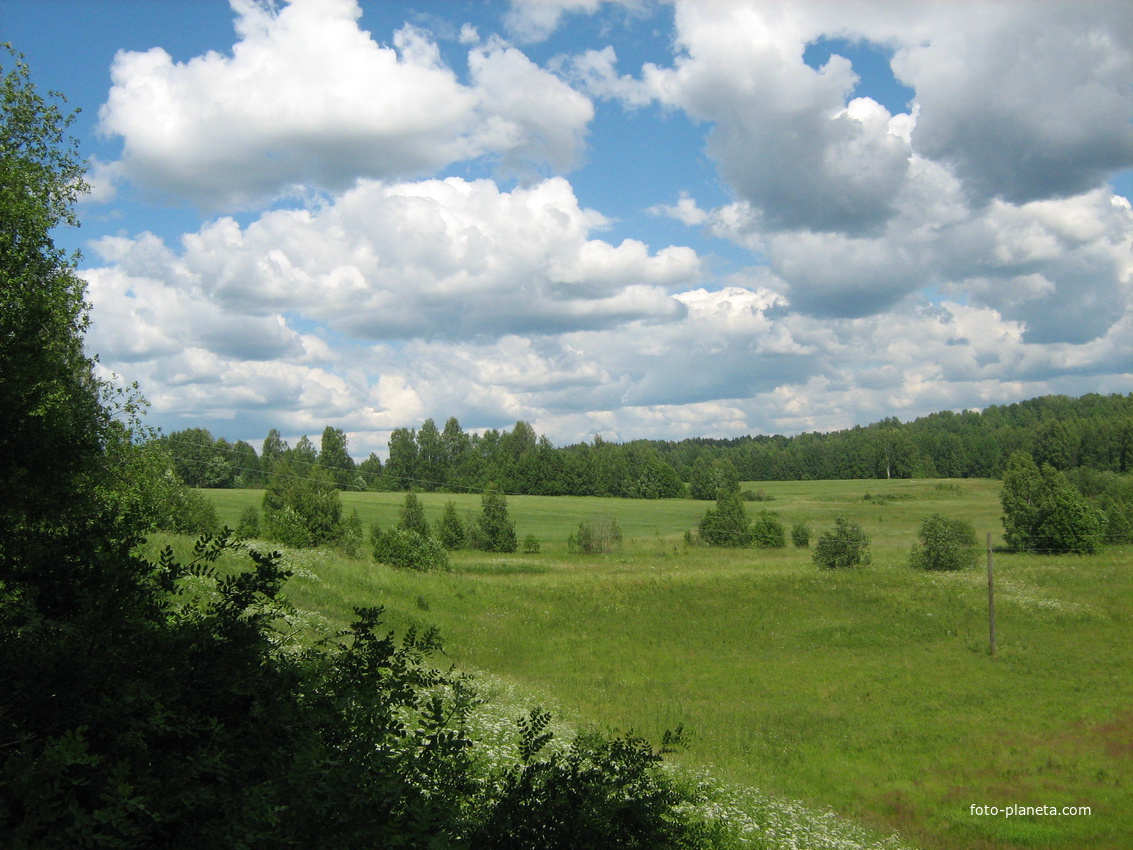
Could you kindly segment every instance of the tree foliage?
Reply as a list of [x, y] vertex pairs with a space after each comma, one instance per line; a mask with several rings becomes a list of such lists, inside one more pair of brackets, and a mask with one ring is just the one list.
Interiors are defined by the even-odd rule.
[[1089, 554], [1095, 553], [1102, 543], [1104, 530], [1104, 514], [1090, 504], [1069, 481], [1064, 474], [1048, 464], [1040, 470], [1028, 454], [1018, 451], [1010, 460], [1005, 472], [1001, 497], [1005, 538], [1009, 546], [1022, 551]]
[[431, 530], [425, 514], [424, 507], [417, 496], [412, 490], [405, 494], [403, 504], [399, 511], [398, 528], [407, 531], [413, 531], [423, 537], [430, 536]]
[[340, 546], [348, 549], [357, 548], [361, 541], [361, 528], [343, 516], [340, 496], [334, 479], [329, 471], [314, 465], [310, 455], [291, 450], [273, 463], [271, 475], [262, 500], [261, 532], [265, 538], [293, 547]]
[[37, 586], [64, 608], [99, 582], [76, 564], [89, 550], [84, 535], [89, 524], [110, 522], [105, 507], [97, 504], [97, 483], [106, 475], [102, 447], [114, 438], [110, 418], [101, 403], [101, 390], [82, 347], [82, 335], [88, 323], [83, 281], [75, 272], [75, 258], [56, 246], [52, 234], [59, 227], [78, 224], [71, 207], [86, 188], [76, 142], [66, 134], [73, 117], [63, 110], [59, 96], [46, 101], [38, 92], [21, 57], [6, 46], [8, 68], [0, 70], [0, 149], [0, 478], [4, 483], [4, 497], [0, 502], [0, 576], [15, 593], [19, 587]]

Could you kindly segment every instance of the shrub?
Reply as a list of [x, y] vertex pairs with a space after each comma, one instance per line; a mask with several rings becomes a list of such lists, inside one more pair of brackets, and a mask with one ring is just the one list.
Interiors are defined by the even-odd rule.
[[410, 491], [405, 495], [403, 504], [399, 513], [398, 527], [406, 531], [413, 531], [424, 537], [430, 536], [429, 524], [426, 519], [423, 506], [414, 492]]
[[540, 543], [537, 537], [533, 534], [528, 533], [525, 537], [523, 543], [523, 553], [534, 554], [540, 552]]
[[242, 510], [235, 533], [235, 537], [240, 540], [246, 540], [258, 537], [260, 533], [260, 519], [259, 512], [254, 505], [248, 505]]
[[137, 445], [124, 434], [116, 434], [107, 451], [109, 471], [100, 481], [104, 497], [124, 523], [146, 530], [159, 530], [188, 535], [211, 534], [219, 530], [220, 525], [214, 504], [210, 499], [184, 484], [175, 471], [167, 448], [156, 440]]
[[447, 552], [438, 540], [430, 536], [423, 536], [415, 531], [409, 531], [399, 528], [393, 528], [377, 534], [374, 544], [373, 555], [375, 560], [398, 568], [422, 571], [441, 570], [448, 570], [451, 566]]
[[446, 504], [441, 518], [436, 522], [435, 535], [445, 549], [452, 550], [463, 548], [467, 542], [467, 529], [457, 512], [455, 504], [450, 500]]
[[674, 780], [660, 768], [662, 757], [650, 744], [632, 733], [612, 739], [593, 733], [579, 734], [567, 749], [557, 749], [537, 759], [553, 736], [546, 728], [551, 716], [537, 709], [521, 720], [520, 763], [500, 773], [494, 784], [499, 794], [470, 838], [469, 846], [489, 850], [580, 850], [584, 848], [686, 848], [714, 846], [691, 817], [677, 814], [688, 798]]
[[709, 508], [698, 525], [701, 538], [710, 545], [734, 547], [744, 547], [752, 544], [750, 522], [737, 489], [720, 491], [715, 509]]
[[494, 484], [482, 494], [481, 513], [472, 524], [469, 533], [469, 541], [473, 548], [485, 551], [506, 553], [515, 552], [519, 546], [514, 523], [508, 515], [506, 497]]
[[569, 536], [567, 541], [568, 551], [587, 555], [602, 554], [610, 554], [620, 545], [622, 538], [622, 532], [614, 518], [605, 516], [596, 516], [581, 522], [577, 532]]
[[870, 565], [871, 561], [869, 549], [870, 539], [858, 523], [843, 517], [835, 517], [835, 528], [819, 535], [812, 557], [814, 563], [820, 567], [830, 569]]
[[948, 519], [939, 514], [934, 514], [924, 519], [918, 532], [919, 543], [913, 546], [910, 561], [912, 566], [928, 570], [957, 570], [974, 567], [979, 559], [978, 543], [974, 529], [968, 520]]
[[776, 500], [774, 496], [768, 494], [762, 489], [755, 491], [746, 489], [740, 492], [744, 501], [760, 502], [765, 501], [771, 501]]
[[276, 461], [263, 498], [261, 529], [265, 537], [295, 548], [336, 544], [343, 536], [341, 499], [334, 480], [325, 469], [307, 468], [295, 457], [285, 457]]
[[809, 525], [804, 522], [799, 522], [792, 525], [791, 535], [793, 545], [798, 548], [809, 548], [811, 532]]
[[362, 552], [363, 536], [361, 519], [355, 508], [346, 520], [340, 524], [340, 535], [336, 543], [337, 548], [349, 557], [354, 558], [360, 557]]
[[749, 537], [751, 544], [761, 548], [783, 548], [786, 544], [786, 534], [784, 525], [776, 514], [768, 511], [761, 511], [752, 522], [749, 529]]
[[1015, 549], [1034, 552], [1071, 552], [1081, 554], [1092, 554], [1100, 548], [1104, 532], [1104, 515], [1088, 503], [1066, 476], [1048, 464], [1040, 471], [1027, 453], [1016, 452], [1010, 459], [1004, 473], [1001, 497], [1005, 535], [1008, 545]]

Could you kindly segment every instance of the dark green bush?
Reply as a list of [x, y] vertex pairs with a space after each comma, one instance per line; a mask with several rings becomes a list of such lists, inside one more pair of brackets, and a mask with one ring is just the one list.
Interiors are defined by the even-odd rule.
[[493, 784], [500, 790], [470, 838], [470, 846], [483, 850], [605, 850], [610, 847], [631, 850], [671, 850], [701, 848], [712, 846], [692, 818], [676, 814], [687, 798], [673, 781], [660, 770], [661, 754], [641, 738], [631, 734], [610, 739], [594, 734], [580, 734], [566, 750], [557, 750], [538, 758], [553, 736], [546, 728], [551, 715], [536, 709], [520, 722], [522, 763], [502, 773]]
[[791, 532], [792, 542], [795, 547], [800, 548], [809, 548], [810, 544], [811, 530], [808, 524], [803, 522], [793, 524]]
[[749, 530], [749, 538], [752, 545], [761, 548], [783, 548], [786, 544], [786, 533], [784, 525], [777, 515], [768, 511], [762, 511], [752, 520]]
[[835, 529], [822, 533], [818, 539], [812, 557], [813, 562], [820, 567], [830, 569], [848, 568], [868, 565], [872, 562], [869, 550], [870, 539], [858, 523], [843, 517], [835, 517]]
[[715, 507], [707, 509], [699, 524], [698, 528], [701, 539], [710, 545], [732, 547], [744, 547], [752, 545], [750, 520], [746, 512], [738, 489], [720, 490]]
[[240, 540], [246, 540], [258, 537], [260, 533], [260, 522], [259, 513], [255, 506], [249, 505], [242, 510], [235, 533], [235, 537]]
[[918, 532], [919, 543], [913, 546], [910, 558], [911, 565], [917, 568], [929, 570], [959, 570], [973, 567], [978, 563], [980, 553], [974, 528], [969, 521], [946, 518], [939, 514], [933, 514], [924, 519]]
[[475, 519], [469, 531], [469, 541], [472, 548], [484, 551], [508, 553], [515, 552], [519, 546], [514, 523], [508, 515], [506, 496], [496, 487], [492, 486], [482, 494], [480, 515]]
[[423, 571], [440, 570], [447, 570], [451, 568], [448, 553], [438, 540], [430, 536], [423, 536], [415, 531], [408, 531], [401, 528], [393, 528], [379, 533], [374, 543], [373, 556], [376, 561], [400, 568]]
[[467, 528], [457, 512], [455, 504], [450, 500], [446, 504], [441, 518], [436, 522], [435, 535], [445, 549], [454, 550], [463, 548], [467, 543]]
[[1105, 531], [1105, 515], [1087, 501], [1063, 473], [1048, 464], [1040, 470], [1026, 452], [1016, 452], [1010, 459], [1004, 473], [1001, 497], [1005, 538], [1009, 546], [1022, 551], [1039, 552], [1093, 554], [1101, 547]]

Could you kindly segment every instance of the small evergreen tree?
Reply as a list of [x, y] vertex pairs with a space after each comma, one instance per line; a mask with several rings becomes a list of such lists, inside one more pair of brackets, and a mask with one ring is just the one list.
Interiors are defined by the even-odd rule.
[[256, 507], [252, 505], [247, 505], [241, 513], [235, 534], [236, 540], [246, 540], [258, 537], [260, 533], [260, 521], [259, 512]]
[[436, 522], [435, 535], [446, 550], [454, 550], [463, 548], [467, 542], [467, 528], [458, 513], [455, 503], [450, 500], [446, 502], [441, 518]]
[[483, 493], [481, 501], [481, 514], [474, 522], [470, 535], [473, 548], [493, 552], [514, 553], [519, 546], [514, 523], [508, 515], [506, 496], [493, 484]]
[[425, 538], [431, 536], [429, 524], [425, 516], [424, 509], [417, 496], [413, 491], [408, 491], [405, 496], [399, 515], [398, 528], [408, 531], [413, 531]]

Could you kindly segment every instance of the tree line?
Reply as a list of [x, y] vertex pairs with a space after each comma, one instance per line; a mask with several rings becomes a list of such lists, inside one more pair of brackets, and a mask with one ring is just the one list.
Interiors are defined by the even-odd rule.
[[161, 439], [180, 478], [191, 487], [264, 487], [281, 461], [296, 469], [325, 469], [340, 489], [441, 491], [482, 490], [494, 485], [511, 494], [715, 499], [721, 485], [731, 480], [834, 480], [888, 478], [1000, 478], [1013, 454], [1023, 450], [1038, 463], [1066, 473], [1079, 469], [1120, 474], [1133, 470], [1133, 395], [1088, 395], [1076, 398], [1052, 395], [979, 411], [939, 412], [904, 423], [895, 418], [839, 431], [723, 439], [691, 438], [678, 441], [636, 440], [620, 444], [595, 437], [593, 442], [556, 447], [528, 423], [519, 420], [512, 429], [467, 433], [453, 416], [440, 428], [429, 418], [418, 428], [399, 427], [391, 433], [385, 462], [373, 453], [360, 463], [351, 458], [346, 432], [327, 425], [317, 447], [306, 435], [291, 448], [273, 428], [258, 451], [249, 442], [215, 439], [207, 429], [194, 428], [171, 433]]

